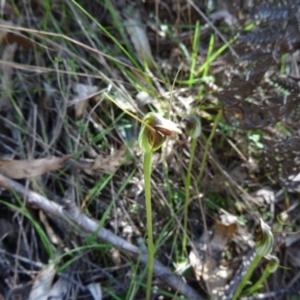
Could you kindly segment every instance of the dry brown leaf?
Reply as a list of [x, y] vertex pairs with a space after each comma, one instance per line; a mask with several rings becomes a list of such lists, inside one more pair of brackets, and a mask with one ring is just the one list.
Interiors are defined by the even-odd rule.
[[215, 225], [214, 233], [213, 237], [211, 241], [211, 246], [219, 250], [223, 250], [228, 241], [231, 239], [237, 228], [237, 224], [236, 223], [230, 224], [224, 224], [220, 222], [217, 222]]
[[5, 159], [0, 160], [0, 173], [8, 177], [15, 179], [29, 178], [41, 175], [45, 173], [55, 171], [64, 167], [65, 165], [65, 161], [72, 156], [66, 155], [62, 157], [50, 157], [38, 159], [28, 160], [3, 160]]
[[87, 166], [84, 167], [85, 172], [89, 174], [93, 174], [93, 171], [99, 170], [105, 173], [110, 174], [114, 172], [124, 161], [125, 153], [126, 153], [126, 149], [122, 148], [120, 149], [115, 151], [113, 155], [107, 156], [99, 154], [91, 165]]
[[73, 88], [77, 95], [76, 99], [72, 99], [74, 100], [70, 101], [75, 103], [75, 109], [76, 119], [80, 119], [82, 116], [87, 106], [89, 101], [94, 95], [98, 90], [98, 88], [99, 87], [86, 84], [76, 83]]
[[227, 244], [232, 238], [237, 229], [236, 219], [232, 219], [230, 222], [226, 221], [226, 224], [219, 222], [216, 223], [209, 244], [209, 249], [206, 249], [206, 242], [199, 245], [200, 251], [198, 252], [191, 251], [189, 257], [192, 268], [193, 267], [196, 277], [199, 281], [203, 278], [207, 287], [207, 289], [210, 295], [211, 299], [220, 299], [220, 298], [224, 292], [227, 283], [229, 279], [232, 275], [232, 271], [226, 266], [222, 266], [222, 254]]

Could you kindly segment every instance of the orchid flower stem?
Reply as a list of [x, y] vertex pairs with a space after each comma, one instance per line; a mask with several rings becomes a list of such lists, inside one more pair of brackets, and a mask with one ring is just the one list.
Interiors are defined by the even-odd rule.
[[162, 146], [165, 141], [167, 137], [174, 133], [180, 134], [182, 132], [177, 127], [175, 123], [171, 121], [164, 118], [156, 113], [150, 112], [143, 118], [143, 125], [140, 132], [139, 137], [139, 143], [140, 147], [144, 154], [144, 160], [143, 164], [144, 178], [145, 202], [146, 210], [147, 227], [148, 247], [148, 272], [146, 292], [146, 300], [150, 300], [151, 296], [152, 278], [153, 274], [154, 258], [154, 253], [155, 251], [153, 241], [152, 218], [151, 195], [151, 180], [152, 158], [152, 154]]
[[252, 275], [255, 269], [260, 261], [262, 257], [261, 256], [256, 254], [254, 258], [248, 268], [242, 280], [238, 286], [233, 296], [232, 300], [236, 300], [240, 296], [242, 292], [244, 287], [245, 287]]
[[190, 195], [191, 175], [194, 158], [195, 154], [195, 150], [197, 145], [197, 138], [192, 138], [191, 143], [191, 150], [189, 163], [187, 172], [185, 180], [185, 195], [184, 214], [184, 226], [183, 239], [182, 245], [183, 247], [182, 252], [183, 254], [186, 249], [187, 241], [187, 224], [188, 214], [188, 210]]
[[148, 247], [148, 272], [146, 292], [146, 300], [150, 300], [151, 296], [152, 279], [153, 275], [154, 253], [153, 235], [152, 226], [152, 218], [151, 195], [151, 180], [152, 158], [152, 152], [144, 152], [144, 166], [143, 164], [144, 171], [144, 181], [145, 197], [146, 211], [147, 225]]
[[245, 293], [243, 293], [243, 297], [244, 296], [250, 295], [257, 291], [262, 287], [264, 282], [267, 280], [271, 273], [266, 269], [265, 269], [263, 274], [262, 275], [255, 284], [245, 291]]

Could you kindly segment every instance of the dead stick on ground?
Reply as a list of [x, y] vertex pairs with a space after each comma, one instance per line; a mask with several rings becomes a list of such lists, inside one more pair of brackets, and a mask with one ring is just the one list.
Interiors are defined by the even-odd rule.
[[[16, 192], [27, 200], [26, 204], [28, 205], [37, 207], [49, 215], [67, 219], [75, 224], [87, 233], [93, 233], [97, 231], [99, 227], [99, 223], [82, 213], [72, 200], [67, 202], [65, 206], [63, 206], [51, 201], [37, 193], [32, 191], [28, 191], [19, 183], [0, 174], [0, 186], [8, 190], [12, 190]], [[166, 267], [156, 260], [154, 263], [154, 274], [179, 293], [190, 299], [204, 300], [198, 293], [185, 283], [183, 281], [178, 275], [174, 274]], [[131, 244], [104, 228], [101, 228], [97, 235], [100, 240], [110, 243], [127, 254], [135, 260], [138, 260], [145, 265], [147, 264], [148, 256], [142, 252], [139, 248]]]

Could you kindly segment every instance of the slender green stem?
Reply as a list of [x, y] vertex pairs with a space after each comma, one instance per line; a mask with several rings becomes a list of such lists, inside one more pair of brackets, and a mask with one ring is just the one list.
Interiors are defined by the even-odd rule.
[[258, 290], [263, 286], [263, 284], [267, 279], [270, 275], [271, 273], [266, 269], [265, 268], [264, 272], [257, 282], [243, 293], [244, 296], [250, 295], [257, 291]]
[[211, 141], [215, 134], [215, 132], [220, 121], [222, 116], [222, 109], [220, 108], [218, 113], [216, 117], [209, 137], [206, 142], [203, 156], [200, 167], [200, 169], [197, 182], [202, 179], [202, 177], [206, 163], [208, 153]]
[[153, 274], [154, 254], [153, 236], [152, 225], [152, 218], [151, 195], [151, 179], [152, 157], [152, 152], [145, 152], [144, 155], [144, 179], [145, 199], [146, 209], [147, 225], [148, 247], [148, 273], [146, 293], [146, 300], [150, 300], [151, 296], [152, 278]]
[[184, 253], [187, 243], [187, 226], [188, 212], [188, 208], [190, 196], [190, 192], [191, 178], [192, 168], [194, 159], [195, 151], [197, 144], [197, 138], [192, 138], [191, 143], [191, 150], [189, 163], [187, 173], [185, 180], [185, 195], [184, 214], [184, 224], [183, 241], [182, 243], [183, 247], [182, 252]]
[[232, 300], [236, 300], [240, 296], [243, 289], [248, 282], [254, 271], [260, 261], [262, 257], [256, 254], [254, 258], [248, 268], [246, 273], [236, 290], [233, 296]]

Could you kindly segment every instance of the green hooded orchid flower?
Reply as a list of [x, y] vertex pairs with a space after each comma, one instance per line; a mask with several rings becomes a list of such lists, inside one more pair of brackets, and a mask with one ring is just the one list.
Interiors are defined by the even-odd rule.
[[148, 274], [146, 292], [146, 300], [151, 300], [151, 292], [155, 249], [154, 248], [152, 228], [152, 218], [151, 195], [151, 179], [152, 157], [152, 153], [159, 149], [163, 144], [167, 137], [175, 133], [179, 134], [181, 132], [178, 128], [175, 123], [171, 121], [164, 118], [156, 113], [150, 112], [144, 117], [143, 121], [143, 125], [140, 132], [139, 139], [139, 144], [144, 154], [144, 161], [143, 165], [144, 177], [145, 201], [146, 207], [148, 246]]
[[200, 118], [194, 115], [189, 115], [191, 116], [187, 116], [184, 118], [185, 124], [186, 122], [186, 127], [187, 131], [190, 136], [191, 137], [195, 139], [199, 137], [201, 134], [201, 123]]
[[165, 142], [166, 138], [174, 133], [179, 134], [182, 132], [178, 128], [175, 123], [171, 121], [166, 119], [160, 115], [156, 113], [150, 112], [143, 119], [144, 123], [139, 136], [139, 144], [144, 153], [154, 152], [158, 150], [162, 145]]
[[274, 237], [272, 232], [269, 226], [261, 219], [260, 220], [260, 226], [256, 235], [256, 252], [259, 256], [263, 257], [269, 255], [273, 248], [274, 242]]

